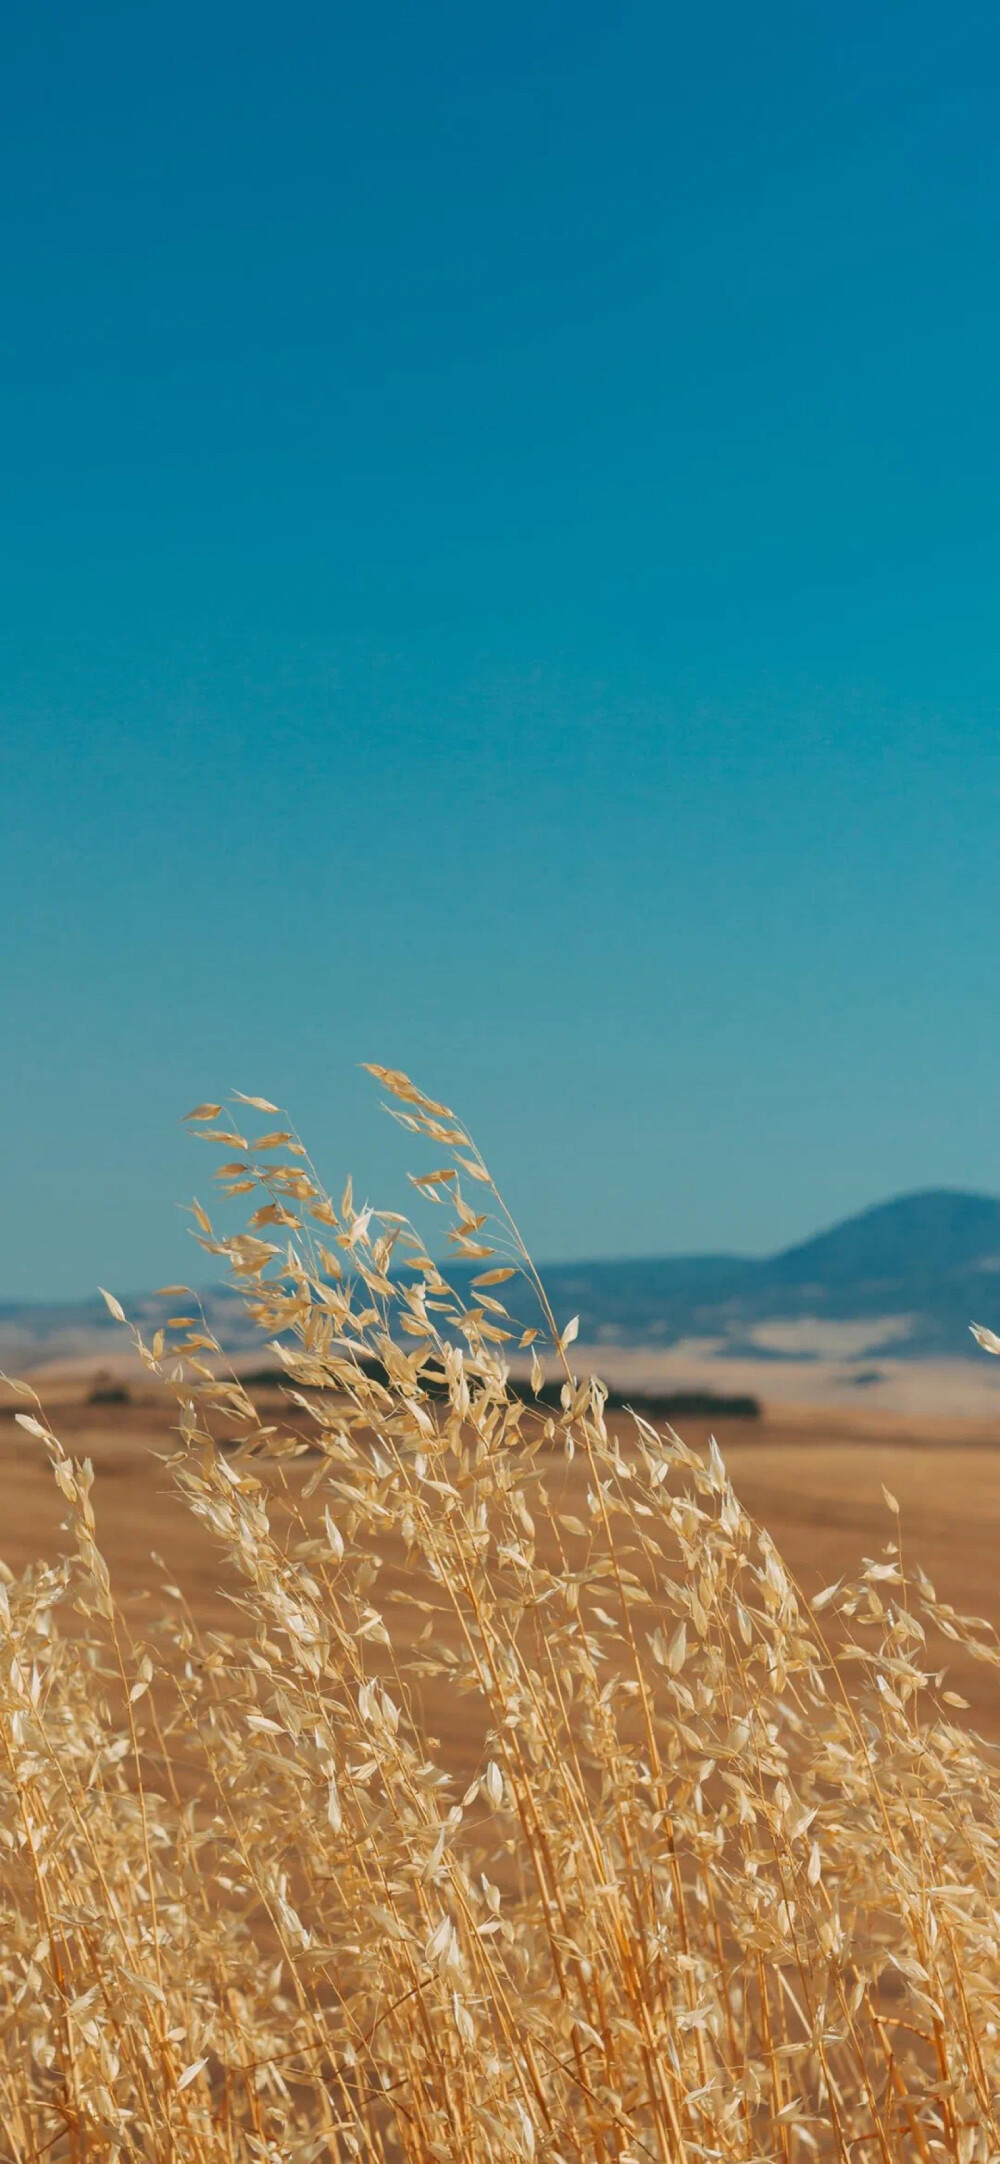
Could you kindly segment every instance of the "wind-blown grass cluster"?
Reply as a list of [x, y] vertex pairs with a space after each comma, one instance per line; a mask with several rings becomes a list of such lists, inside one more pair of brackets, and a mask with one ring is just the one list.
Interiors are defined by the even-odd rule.
[[[601, 1384], [572, 1373], [572, 1324], [561, 1332], [476, 1148], [455, 1116], [396, 1074], [376, 1069], [402, 1122], [439, 1154], [416, 1186], [445, 1205], [464, 1292], [454, 1292], [407, 1219], [330, 1200], [294, 1132], [241, 1135], [234, 1120], [275, 1109], [253, 1098], [190, 1116], [224, 1151], [223, 1190], [255, 1199], [248, 1230], [223, 1236], [197, 1208], [197, 1235], [217, 1266], [225, 1262], [288, 1373], [288, 1418], [268, 1425], [199, 1323], [184, 1315], [139, 1348], [150, 1371], [177, 1389], [179, 1437], [171, 1472], [194, 1514], [213, 1528], [237, 1603], [231, 1633], [204, 1635], [176, 1598], [137, 1641], [98, 1550], [89, 1466], [68, 1459], [37, 1406], [19, 1417], [50, 1457], [73, 1537], [65, 1556], [0, 1586], [0, 2154], [6, 2160], [414, 2160], [557, 2160], [913, 2158], [983, 2164], [1000, 2154], [1000, 1808], [993, 1755], [963, 1727], [939, 1675], [954, 1640], [997, 1668], [992, 1632], [940, 1602], [920, 1571], [904, 1574], [891, 1496], [884, 1554], [808, 1603], [734, 1493], [723, 1461], [638, 1418], [607, 1423]], [[507, 1387], [511, 1357], [562, 1362], [562, 1411], [527, 1405]], [[538, 1333], [512, 1325], [500, 1291], [517, 1271], [539, 1297]]]

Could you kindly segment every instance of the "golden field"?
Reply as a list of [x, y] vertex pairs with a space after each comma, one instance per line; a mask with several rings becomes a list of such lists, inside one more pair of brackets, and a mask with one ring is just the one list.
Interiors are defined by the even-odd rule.
[[[229, 1375], [192, 1299], [133, 1354], [144, 1381], [127, 1403], [90, 1403], [77, 1375], [6, 1391], [0, 1565], [0, 2152], [5, 2164], [343, 2164], [506, 2164], [617, 2164], [878, 2159], [987, 2164], [1000, 2154], [1000, 1603], [995, 1574], [1000, 1478], [993, 1414], [949, 1420], [904, 1410], [772, 1407], [762, 1421], [673, 1429], [616, 1412], [562, 1330], [470, 1136], [402, 1075], [376, 1070], [403, 1122], [439, 1159], [415, 1184], [448, 1208], [452, 1251], [476, 1273], [460, 1297], [406, 1220], [327, 1195], [291, 1128], [241, 1133], [247, 1098], [218, 1127], [224, 1195], [251, 1211], [245, 1229], [218, 1235], [199, 1210], [202, 1245], [230, 1269], [288, 1382], [256, 1390]], [[562, 1368], [561, 1403], [526, 1401], [508, 1387], [512, 1353]], [[539, 1333], [510, 1326], [501, 1290], [517, 1272], [536, 1289]]]
[[[900, 1502], [906, 1548], [944, 1597], [1000, 1625], [1000, 1421], [963, 1415], [927, 1417], [780, 1402], [764, 1408], [759, 1422], [685, 1420], [683, 1438], [702, 1451], [714, 1432], [741, 1500], [753, 1519], [766, 1526], [806, 1596], [857, 1569], [862, 1556], [877, 1556], [892, 1533], [882, 1489], [887, 1486]], [[95, 1370], [87, 1366], [47, 1378], [44, 1369], [31, 1378], [69, 1454], [93, 1459], [100, 1543], [121, 1597], [148, 1602], [165, 1576], [150, 1560], [155, 1550], [203, 1627], [222, 1629], [232, 1621], [224, 1591], [237, 1588], [223, 1546], [186, 1510], [162, 1461], [172, 1448], [177, 1413], [172, 1395], [139, 1386], [125, 1405], [89, 1404]], [[0, 1558], [16, 1571], [64, 1545], [65, 1510], [41, 1448], [14, 1424], [15, 1394], [8, 1388], [0, 1402], [4, 1481]], [[1000, 1739], [1000, 1685], [956, 1646], [951, 1662], [953, 1686], [969, 1697], [977, 1727]], [[579, 1460], [570, 1466], [555, 1452], [546, 1484], [561, 1508], [577, 1512], [588, 1475]], [[298, 1497], [313, 1468], [312, 1458], [269, 1476], [277, 1514], [288, 1491]], [[430, 1696], [429, 1719], [435, 1733], [449, 1730], [449, 1695]], [[277, 1393], [253, 1392], [265, 1423], [287, 1410]], [[609, 1428], [627, 1437], [631, 1422], [622, 1414], [609, 1416]], [[311, 1515], [322, 1519], [322, 1499], [316, 1498]]]

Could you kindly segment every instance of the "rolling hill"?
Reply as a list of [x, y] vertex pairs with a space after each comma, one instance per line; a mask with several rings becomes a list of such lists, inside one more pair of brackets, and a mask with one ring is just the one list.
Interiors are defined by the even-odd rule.
[[671, 1344], [682, 1339], [725, 1339], [728, 1351], [780, 1358], [781, 1348], [766, 1341], [780, 1324], [798, 1325], [798, 1352], [805, 1350], [805, 1324], [858, 1326], [871, 1325], [863, 1349], [872, 1354], [891, 1349], [895, 1356], [958, 1358], [974, 1350], [967, 1325], [1000, 1313], [1000, 1199], [955, 1191], [929, 1189], [877, 1205], [802, 1243], [760, 1260], [728, 1255], [584, 1264], [551, 1268], [543, 1274], [557, 1315], [579, 1312], [581, 1338], [596, 1342]]

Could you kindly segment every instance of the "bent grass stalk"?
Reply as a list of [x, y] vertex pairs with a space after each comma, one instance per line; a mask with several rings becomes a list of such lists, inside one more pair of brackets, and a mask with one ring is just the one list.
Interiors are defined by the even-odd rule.
[[[716, 1445], [705, 1456], [642, 1418], [608, 1425], [603, 1386], [571, 1368], [572, 1325], [560, 1331], [521, 1239], [463, 1125], [396, 1072], [374, 1068], [397, 1119], [444, 1160], [413, 1182], [447, 1214], [454, 1286], [406, 1217], [332, 1201], [291, 1125], [249, 1138], [236, 1122], [276, 1107], [243, 1095], [188, 1116], [224, 1152], [223, 1197], [254, 1199], [244, 1230], [220, 1233], [196, 1203], [196, 1238], [232, 1278], [287, 1376], [286, 1417], [267, 1425], [196, 1310], [133, 1342], [151, 1374], [176, 1392], [179, 1436], [170, 1471], [188, 1507], [214, 1534], [237, 1604], [230, 1632], [205, 1632], [180, 1600], [133, 1641], [97, 1545], [90, 1465], [68, 1458], [37, 1404], [18, 1417], [50, 1457], [74, 1547], [0, 1584], [1, 2155], [13, 2163], [153, 2159], [168, 2164], [311, 2164], [314, 2159], [497, 2164], [512, 2158], [621, 2164], [877, 2158], [985, 2164], [1000, 2154], [1000, 1804], [992, 1752], [962, 1725], [940, 1677], [939, 1641], [1000, 1667], [994, 1634], [941, 1601], [919, 1569], [903, 1570], [894, 1499], [883, 1557], [809, 1604], [736, 1496]], [[511, 1391], [508, 1357], [545, 1350], [564, 1376], [558, 1410]], [[518, 1277], [538, 1299], [539, 1327], [523, 1329], [498, 1291]]]

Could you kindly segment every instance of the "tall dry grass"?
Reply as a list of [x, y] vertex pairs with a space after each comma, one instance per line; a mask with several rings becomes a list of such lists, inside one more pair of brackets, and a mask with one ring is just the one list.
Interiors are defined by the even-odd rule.
[[[407, 1127], [438, 1145], [440, 1164], [416, 1183], [450, 1211], [450, 1246], [479, 1267], [473, 1292], [459, 1299], [404, 1219], [330, 1202], [294, 1133], [246, 1137], [208, 1106], [191, 1118], [226, 1150], [222, 1188], [258, 1199], [246, 1232], [218, 1238], [199, 1209], [198, 1238], [230, 1270], [289, 1371], [289, 1421], [265, 1427], [240, 1383], [220, 1377], [208, 1333], [183, 1316], [141, 1350], [151, 1372], [174, 1382], [181, 1415], [172, 1476], [239, 1576], [231, 1633], [203, 1635], [175, 1598], [137, 1640], [99, 1555], [88, 1465], [70, 1461], [37, 1409], [20, 1417], [50, 1457], [73, 1537], [68, 1554], [2, 1586], [0, 1770], [0, 2112], [3, 2159], [313, 2160], [700, 2159], [989, 2159], [1000, 2153], [1000, 1808], [993, 1755], [963, 1728], [937, 1672], [956, 1638], [995, 1668], [1000, 1657], [986, 1626], [959, 1618], [904, 1561], [891, 1497], [883, 1555], [807, 1605], [768, 1538], [743, 1512], [714, 1444], [707, 1459], [641, 1420], [609, 1433], [599, 1383], [576, 1379], [539, 1287], [540, 1339], [553, 1338], [567, 1375], [558, 1417], [524, 1406], [506, 1387], [513, 1334], [497, 1289], [528, 1262], [466, 1130], [400, 1076], [376, 1070]], [[459, 1789], [427, 1724], [445, 1711], [470, 1772]]]

